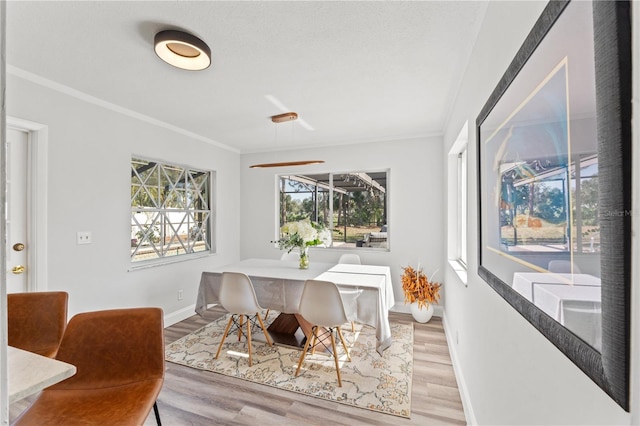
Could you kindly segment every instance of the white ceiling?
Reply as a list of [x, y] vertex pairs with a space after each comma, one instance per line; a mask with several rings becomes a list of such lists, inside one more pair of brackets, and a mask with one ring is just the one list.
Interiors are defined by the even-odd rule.
[[[485, 1], [352, 2], [260, 2], [116, 1], [46, 2], [7, 1], [7, 72], [35, 79], [41, 77], [143, 115], [189, 131], [205, 139], [243, 153], [312, 146], [358, 143], [441, 134], [444, 127], [487, 6]], [[183, 71], [162, 62], [153, 51], [153, 35], [164, 29], [183, 29], [203, 39], [212, 48], [212, 66], [204, 71]], [[268, 117], [288, 111], [296, 111], [304, 121], [274, 125]], [[305, 122], [315, 130], [304, 128]]]

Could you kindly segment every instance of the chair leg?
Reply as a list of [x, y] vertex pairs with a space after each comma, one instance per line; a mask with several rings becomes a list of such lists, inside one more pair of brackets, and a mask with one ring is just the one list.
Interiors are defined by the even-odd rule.
[[260, 313], [256, 313], [258, 320], [266, 339], [269, 346], [272, 346], [272, 343], [269, 335], [267, 331], [264, 323], [262, 319], [259, 314]]
[[341, 380], [338, 356], [335, 341], [335, 339], [332, 331], [330, 329], [330, 337], [332, 346], [333, 354], [335, 362], [338, 381], [338, 386], [342, 388]]
[[[299, 361], [295, 375], [297, 377], [299, 373], [300, 369], [305, 357], [307, 351], [311, 341], [308, 336], [307, 339]], [[315, 332], [316, 326], [312, 326], [312, 334], [316, 335], [315, 334]]]
[[347, 346], [344, 337], [340, 328], [341, 327], [336, 327], [339, 336], [345, 351], [349, 362], [351, 359], [348, 347]]
[[316, 328], [312, 328], [312, 334], [311, 353], [313, 355], [315, 354], [315, 350], [318, 339], [317, 332], [318, 334], [318, 326], [314, 327]]
[[233, 322], [233, 315], [231, 315], [231, 316], [228, 323], [223, 335], [221, 342], [220, 342], [218, 350], [214, 359], [217, 359], [219, 355], [223, 344], [226, 338], [228, 332]]
[[251, 330], [251, 323], [248, 316], [247, 317], [246, 325], [247, 327], [247, 339], [248, 343], [249, 361], [249, 365], [251, 368], [252, 364], [252, 351]]
[[351, 326], [352, 332], [355, 332], [355, 325], [354, 321], [351, 321]]
[[240, 315], [239, 318], [238, 336], [238, 341], [241, 341], [242, 331], [242, 329], [244, 317], [243, 315]]
[[265, 322], [268, 318], [268, 314], [269, 316], [270, 309], [267, 309], [265, 314], [264, 317]]
[[156, 420], [157, 424], [157, 426], [161, 426], [161, 421], [157, 404], [157, 401], [155, 402], [153, 407]]

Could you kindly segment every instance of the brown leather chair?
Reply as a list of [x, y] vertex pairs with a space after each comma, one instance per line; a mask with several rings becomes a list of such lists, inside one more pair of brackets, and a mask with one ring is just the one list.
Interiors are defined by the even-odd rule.
[[56, 359], [75, 365], [78, 371], [75, 375], [42, 391], [32, 405], [16, 419], [15, 425], [83, 425], [92, 424], [143, 425], [153, 406], [158, 424], [160, 423], [156, 400], [162, 388], [164, 377], [164, 354], [163, 311], [158, 308], [134, 308], [81, 313], [70, 320], [61, 343]]
[[66, 327], [67, 319], [68, 293], [64, 292], [32, 292], [28, 293], [12, 293], [7, 295], [8, 345], [52, 358], [56, 355]]

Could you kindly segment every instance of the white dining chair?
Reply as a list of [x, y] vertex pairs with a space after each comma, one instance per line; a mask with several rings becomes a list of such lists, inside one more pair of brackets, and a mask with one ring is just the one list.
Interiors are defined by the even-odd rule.
[[[285, 261], [298, 261], [299, 259], [299, 253], [295, 252], [285, 252], [281, 255], [280, 260]], [[267, 308], [264, 318], [266, 320], [269, 314], [270, 310], [268, 309]]]
[[562, 304], [562, 318], [561, 323], [568, 329], [600, 352], [602, 348], [602, 317], [601, 302], [574, 300], [565, 300]]
[[[362, 292], [362, 290], [341, 290], [341, 295], [344, 301], [348, 306], [350, 305], [355, 308], [356, 300]], [[339, 264], [361, 264], [361, 260], [359, 254], [350, 253], [346, 253], [341, 255], [338, 261]], [[351, 321], [352, 332], [356, 331], [354, 321]]]
[[299, 260], [299, 254], [296, 252], [285, 252], [281, 255], [280, 260], [287, 261], [295, 261]]
[[558, 273], [581, 273], [580, 268], [574, 263], [569, 260], [553, 260], [549, 261], [547, 269], [551, 272]]
[[[362, 294], [363, 290], [359, 288], [355, 289], [351, 289], [339, 288], [340, 294], [347, 312], [357, 312], [357, 301], [358, 297]], [[351, 331], [355, 333], [355, 323], [352, 319], [351, 324]]]
[[350, 253], [346, 253], [341, 255], [338, 261], [339, 264], [361, 264], [361, 260], [359, 255], [357, 254]]
[[231, 327], [235, 322], [239, 335], [239, 340], [241, 336], [244, 320], [246, 317], [246, 334], [248, 345], [248, 358], [249, 366], [252, 366], [252, 347], [251, 330], [252, 326], [257, 320], [264, 334], [269, 346], [273, 345], [260, 314], [263, 309], [259, 305], [252, 282], [246, 274], [231, 272], [223, 272], [219, 296], [219, 301], [223, 308], [228, 311], [231, 315], [214, 359], [218, 358], [225, 340], [229, 333]]
[[352, 361], [344, 338], [340, 328], [341, 325], [348, 321], [338, 287], [333, 282], [316, 280], [306, 280], [298, 310], [300, 315], [312, 324], [312, 336], [308, 336], [298, 364], [295, 376], [297, 377], [299, 373], [310, 345], [313, 355], [316, 342], [319, 338], [318, 331], [321, 327], [327, 329], [330, 337], [333, 354], [335, 362], [338, 382], [338, 386], [342, 387], [339, 365], [339, 361], [334, 334], [334, 332], [337, 332], [349, 361]]

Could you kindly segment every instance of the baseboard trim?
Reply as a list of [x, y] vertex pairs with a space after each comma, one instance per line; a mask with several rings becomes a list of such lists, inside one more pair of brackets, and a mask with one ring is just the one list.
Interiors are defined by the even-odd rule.
[[[411, 310], [410, 305], [395, 304], [390, 310], [392, 312], [407, 314], [411, 314]], [[432, 314], [436, 317], [443, 317], [443, 307], [438, 305], [434, 305], [434, 314]]]
[[195, 304], [193, 304], [174, 312], [167, 314], [165, 314], [164, 319], [164, 324], [165, 328], [177, 323], [194, 315], [195, 313]]
[[478, 425], [475, 415], [464, 377], [460, 365], [457, 352], [457, 348], [454, 333], [450, 330], [446, 315], [443, 311], [442, 319], [443, 321], [443, 326], [451, 358], [452, 364], [458, 385], [466, 420], [468, 425]]

